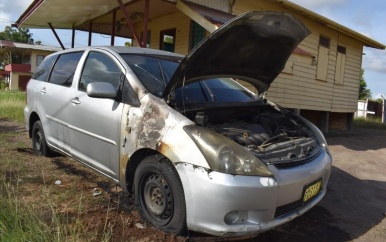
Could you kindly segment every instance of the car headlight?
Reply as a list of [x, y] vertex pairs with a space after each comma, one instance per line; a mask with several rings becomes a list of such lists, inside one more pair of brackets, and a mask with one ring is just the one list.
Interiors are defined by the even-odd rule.
[[271, 172], [267, 169], [266, 165], [245, 148], [224, 136], [219, 134], [214, 131], [204, 127], [198, 126], [190, 125], [183, 128], [192, 139], [203, 154], [212, 170], [224, 173], [238, 175], [258, 176], [267, 177], [273, 176]]

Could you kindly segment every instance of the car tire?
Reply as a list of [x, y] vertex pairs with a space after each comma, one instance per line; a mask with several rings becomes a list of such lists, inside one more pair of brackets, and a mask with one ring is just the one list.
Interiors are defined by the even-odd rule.
[[134, 179], [135, 193], [135, 203], [143, 219], [162, 231], [177, 234], [184, 234], [186, 231], [186, 209], [184, 193], [181, 181], [177, 172], [171, 162], [166, 158], [160, 155], [153, 155], [145, 158], [139, 165], [136, 170]]
[[41, 122], [42, 121], [36, 121], [33, 126], [32, 129], [32, 142], [33, 150], [35, 154], [41, 156], [45, 156], [47, 157], [51, 155], [52, 153], [50, 149], [47, 144], [43, 128]]

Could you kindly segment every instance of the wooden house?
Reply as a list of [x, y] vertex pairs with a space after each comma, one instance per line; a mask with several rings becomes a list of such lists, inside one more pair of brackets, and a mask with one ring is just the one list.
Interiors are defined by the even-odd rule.
[[[89, 31], [89, 46], [92, 42], [91, 37], [92, 32], [111, 35], [111, 45], [114, 45], [114, 35], [133, 39], [133, 43], [140, 46], [186, 54], [206, 36], [231, 18], [244, 12], [253, 10], [262, 11], [276, 11], [290, 13], [303, 22], [312, 32], [295, 50], [288, 61], [283, 71], [272, 84], [266, 95], [268, 99], [294, 111], [307, 118], [320, 127], [325, 133], [329, 129], [349, 130], [357, 105], [363, 50], [364, 46], [381, 49], [385, 49], [384, 45], [322, 16], [289, 1], [277, 0], [213, 0], [209, 1], [199, 0], [92, 0], [69, 0], [64, 2], [56, 0], [35, 0], [30, 6], [20, 17], [15, 25], [30, 28], [46, 26], [52, 29], [57, 28], [80, 30]], [[62, 14], [64, 9], [67, 14]]]

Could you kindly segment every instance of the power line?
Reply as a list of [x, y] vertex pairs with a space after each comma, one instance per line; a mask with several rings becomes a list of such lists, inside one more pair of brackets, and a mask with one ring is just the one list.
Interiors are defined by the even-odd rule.
[[5, 21], [10, 22], [16, 22], [8, 19], [0, 18], [0, 20], [4, 20], [1, 22]]

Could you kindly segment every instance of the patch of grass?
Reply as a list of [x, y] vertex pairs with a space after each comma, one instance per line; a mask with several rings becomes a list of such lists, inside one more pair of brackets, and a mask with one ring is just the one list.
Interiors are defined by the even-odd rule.
[[363, 117], [359, 117], [361, 118], [355, 118], [353, 122], [353, 126], [355, 127], [368, 129], [385, 130], [386, 130], [386, 124], [382, 123], [381, 118], [379, 117], [368, 117], [367, 119]]
[[49, 226], [44, 223], [38, 213], [33, 208], [26, 205], [21, 199], [16, 196], [16, 191], [14, 187], [8, 183], [3, 182], [0, 187], [0, 208], [1, 206], [0, 215], [0, 241], [52, 241], [52, 235], [50, 232]]
[[[58, 179], [69, 180], [57, 171], [56, 165], [47, 158], [33, 155], [29, 142], [25, 141], [26, 135], [22, 136], [22, 132], [9, 131], [11, 132], [0, 132], [0, 241], [21, 241], [50, 241], [110, 241], [112, 232], [109, 213], [106, 211], [106, 219], [99, 220], [89, 224], [88, 213], [94, 211], [96, 206], [91, 203], [89, 196], [85, 197], [82, 189], [78, 189], [78, 183], [66, 183], [64, 187], [55, 185], [54, 181]], [[101, 203], [101, 199], [96, 199], [91, 196], [91, 201], [97, 200]]]
[[24, 122], [24, 115], [23, 110], [26, 104], [26, 96], [24, 92], [16, 91], [5, 91], [1, 90], [0, 93], [0, 117], [7, 118], [14, 121], [20, 122]]
[[[88, 230], [82, 221], [82, 216], [87, 216], [87, 208], [83, 202], [83, 196], [80, 196], [77, 210], [72, 213], [61, 212], [58, 205], [60, 201], [54, 198], [49, 186], [45, 186], [38, 195], [40, 202], [38, 203], [31, 201], [26, 201], [23, 195], [22, 183], [21, 179], [14, 178], [10, 179], [5, 173], [0, 180], [0, 241], [13, 241], [17, 242], [32, 241], [41, 241], [45, 242], [58, 241], [110, 241], [112, 233], [112, 226], [108, 218], [109, 212], [107, 212], [104, 226], [101, 230]], [[103, 223], [103, 221], [98, 221], [98, 223]]]

